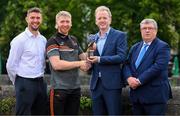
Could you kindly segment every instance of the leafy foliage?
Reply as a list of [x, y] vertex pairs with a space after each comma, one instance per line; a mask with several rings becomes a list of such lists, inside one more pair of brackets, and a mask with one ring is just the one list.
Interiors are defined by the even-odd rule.
[[139, 30], [139, 23], [145, 18], [154, 18], [158, 23], [159, 30], [158, 35], [161, 39], [169, 43], [172, 48], [180, 51], [180, 8], [180, 4], [179, 0], [145, 0], [141, 1], [137, 0], [123, 0], [119, 1], [115, 0], [62, 0], [18, 0], [8, 0], [0, 3], [1, 7], [0, 13], [2, 13], [0, 23], [1, 27], [0, 32], [0, 44], [4, 59], [6, 59], [8, 54], [9, 46], [10, 41], [17, 35], [25, 29], [26, 25], [25, 18], [27, 9], [31, 7], [36, 6], [42, 8], [43, 12], [43, 19], [44, 17], [43, 23], [41, 27], [41, 32], [45, 37], [50, 38], [56, 31], [54, 27], [55, 23], [55, 15], [61, 10], [65, 10], [69, 11], [72, 15], [73, 19], [73, 25], [70, 34], [75, 35], [78, 39], [82, 47], [86, 49], [87, 44], [86, 41], [86, 37], [89, 33], [93, 33], [97, 32], [97, 28], [95, 22], [94, 12], [96, 8], [101, 5], [104, 5], [110, 8], [113, 16], [112, 19], [112, 27], [124, 31], [128, 33], [128, 39], [129, 47], [137, 41], [141, 40], [141, 36]]
[[[16, 103], [15, 97], [6, 97], [8, 98], [4, 98], [0, 100], [0, 107], [1, 105], [0, 110], [0, 115], [6, 115], [4, 114], [8, 115], [16, 113], [15, 112], [15, 101]], [[92, 105], [92, 103], [91, 98], [85, 96], [81, 96], [80, 103], [80, 109], [81, 113], [86, 114], [91, 113]]]
[[87, 109], [91, 109], [92, 107], [92, 102], [91, 98], [85, 97], [87, 96], [82, 96], [80, 100], [80, 107], [82, 110]]
[[0, 101], [0, 107], [1, 105], [0, 110], [0, 114], [4, 114], [2, 115], [8, 114], [8, 115], [13, 113], [14, 112], [15, 104], [15, 98], [13, 97], [8, 97], [6, 98], [5, 98], [1, 100]]

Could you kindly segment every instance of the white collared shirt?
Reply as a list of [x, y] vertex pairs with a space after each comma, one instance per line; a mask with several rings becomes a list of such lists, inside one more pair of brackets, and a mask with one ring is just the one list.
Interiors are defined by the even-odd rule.
[[[146, 47], [146, 51], [147, 50], [152, 42], [147, 42], [147, 44], [144, 40], [143, 42], [143, 46], [145, 44], [149, 45]], [[141, 47], [141, 49], [142, 49], [142, 48]]]
[[16, 76], [17, 75], [27, 78], [34, 78], [42, 76], [44, 76], [45, 62], [45, 50], [46, 42], [47, 42], [46, 38], [39, 33], [38, 34], [37, 36], [33, 35], [29, 30], [30, 29], [26, 28], [25, 31], [20, 34], [13, 39], [10, 44], [11, 46], [10, 52], [9, 55], [6, 66], [8, 74], [9, 77], [13, 84], [14, 84]]

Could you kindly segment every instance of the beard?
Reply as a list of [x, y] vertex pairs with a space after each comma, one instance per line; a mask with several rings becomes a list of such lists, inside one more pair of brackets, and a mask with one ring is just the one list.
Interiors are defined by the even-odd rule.
[[37, 27], [30, 26], [31, 30], [34, 31], [38, 31], [39, 30], [39, 26]]
[[40, 23], [34, 23], [36, 24], [32, 23], [28, 23], [30, 24], [28, 26], [31, 31], [38, 31], [40, 26]]

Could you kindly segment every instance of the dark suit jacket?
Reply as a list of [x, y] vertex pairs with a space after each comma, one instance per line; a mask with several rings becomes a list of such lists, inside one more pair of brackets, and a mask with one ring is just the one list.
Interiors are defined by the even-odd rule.
[[132, 102], [137, 102], [138, 100], [142, 103], [166, 103], [168, 99], [172, 96], [171, 91], [171, 90], [168, 79], [168, 63], [170, 59], [170, 49], [167, 43], [164, 42], [157, 38], [153, 40], [151, 44], [145, 54], [138, 68], [136, 70], [135, 63], [141, 48], [143, 44], [143, 41], [140, 42], [134, 45], [131, 49], [128, 57], [128, 61], [123, 70], [124, 74], [124, 78], [126, 79], [130, 76], [136, 77], [140, 80], [141, 84], [138, 88], [134, 90], [132, 88], [130, 91], [130, 98]]
[[122, 88], [123, 82], [122, 84], [122, 79], [123, 79], [121, 75], [121, 64], [125, 62], [126, 58], [127, 43], [126, 38], [126, 33], [111, 28], [104, 46], [101, 56], [99, 54], [97, 49], [95, 50], [94, 55], [96, 56], [100, 56], [100, 63], [97, 63], [93, 64], [92, 69], [92, 75], [90, 87], [91, 90], [95, 89], [97, 82], [99, 74], [100, 71], [101, 73], [101, 78], [103, 86], [108, 89], [117, 89]]

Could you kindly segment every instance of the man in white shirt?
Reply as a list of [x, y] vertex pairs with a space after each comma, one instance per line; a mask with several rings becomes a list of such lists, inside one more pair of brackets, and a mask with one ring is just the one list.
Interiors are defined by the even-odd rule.
[[47, 108], [46, 110], [47, 98], [47, 86], [43, 79], [45, 66], [45, 46], [47, 41], [46, 38], [39, 33], [39, 29], [40, 25], [42, 22], [42, 13], [40, 9], [36, 7], [32, 8], [27, 11], [26, 21], [28, 25], [24, 32], [21, 33], [12, 40], [10, 44], [11, 46], [6, 66], [9, 78], [15, 86], [16, 98], [16, 115], [41, 115], [46, 114]]

